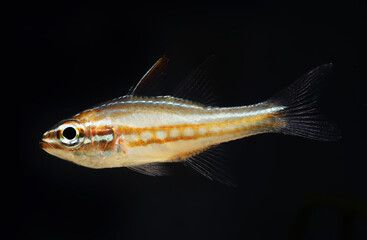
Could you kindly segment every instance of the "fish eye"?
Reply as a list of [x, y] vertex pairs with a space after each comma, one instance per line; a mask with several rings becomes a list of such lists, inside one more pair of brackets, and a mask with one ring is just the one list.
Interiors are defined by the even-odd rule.
[[69, 121], [64, 123], [58, 127], [57, 136], [61, 143], [66, 146], [72, 148], [79, 146], [83, 141], [84, 139], [84, 129], [82, 125], [77, 121]]
[[71, 140], [75, 138], [77, 134], [76, 130], [72, 127], [68, 127], [64, 129], [62, 133], [63, 137], [64, 137], [68, 140]]

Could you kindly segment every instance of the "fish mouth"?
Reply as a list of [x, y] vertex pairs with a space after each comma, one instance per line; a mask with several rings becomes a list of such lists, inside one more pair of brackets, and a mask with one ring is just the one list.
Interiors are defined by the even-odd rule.
[[51, 148], [52, 147], [50, 143], [46, 142], [42, 139], [39, 143], [41, 149], [46, 150], [44, 149]]
[[62, 148], [61, 146], [56, 143], [55, 143], [53, 139], [41, 139], [41, 141], [39, 143], [41, 149], [48, 153], [52, 155], [56, 155], [52, 153], [56, 150], [61, 150]]
[[44, 133], [42, 138], [40, 142], [39, 142], [41, 149], [45, 150], [47, 149], [54, 148], [55, 143], [53, 142], [54, 136], [54, 131], [52, 130], [50, 131], [48, 131]]

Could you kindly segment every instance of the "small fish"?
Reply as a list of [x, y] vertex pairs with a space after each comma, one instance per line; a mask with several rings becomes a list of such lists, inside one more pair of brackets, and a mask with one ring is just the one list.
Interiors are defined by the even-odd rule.
[[167, 163], [176, 162], [183, 162], [210, 179], [231, 185], [231, 180], [221, 161], [216, 158], [215, 152], [210, 152], [213, 146], [230, 141], [261, 133], [280, 133], [294, 135], [317, 140], [327, 141], [340, 139], [340, 135], [337, 127], [324, 119], [316, 108], [320, 80], [333, 68], [331, 63], [320, 66], [307, 73], [285, 89], [267, 100], [253, 105], [233, 107], [219, 107], [203, 104], [188, 100], [198, 97], [208, 101], [210, 95], [206, 90], [206, 73], [212, 61], [208, 60], [171, 96], [163, 96], [147, 97], [146, 91], [156, 84], [165, 70], [169, 59], [163, 56], [152, 66], [135, 87], [131, 88], [127, 95], [109, 101], [81, 112], [66, 120], [62, 121], [44, 134], [40, 144], [43, 150], [50, 154], [89, 168], [102, 168], [127, 167], [138, 172], [154, 176], [167, 174]]

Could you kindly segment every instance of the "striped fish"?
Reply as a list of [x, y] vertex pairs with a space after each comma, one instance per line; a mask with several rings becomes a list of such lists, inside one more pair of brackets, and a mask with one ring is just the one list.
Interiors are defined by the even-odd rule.
[[[40, 144], [43, 150], [50, 154], [86, 167], [95, 168], [127, 167], [138, 172], [154, 176], [167, 174], [166, 163], [177, 162], [183, 162], [210, 178], [230, 185], [230, 177], [223, 168], [223, 164], [211, 152], [206, 158], [205, 153], [212, 147], [219, 144], [257, 134], [273, 132], [300, 136], [317, 140], [336, 140], [340, 137], [337, 127], [323, 119], [316, 108], [320, 79], [331, 70], [332, 64], [325, 64], [314, 69], [300, 78], [295, 82], [272, 98], [254, 105], [234, 107], [215, 107], [172, 96], [158, 96], [152, 97], [142, 96], [146, 90], [156, 83], [165, 70], [169, 60], [165, 57], [161, 57], [126, 96], [120, 97], [81, 112], [66, 120], [62, 121], [49, 131], [45, 132]], [[176, 96], [192, 96], [196, 94], [205, 97], [208, 91], [202, 91], [204, 86], [206, 73], [210, 61], [206, 61], [177, 92]]]

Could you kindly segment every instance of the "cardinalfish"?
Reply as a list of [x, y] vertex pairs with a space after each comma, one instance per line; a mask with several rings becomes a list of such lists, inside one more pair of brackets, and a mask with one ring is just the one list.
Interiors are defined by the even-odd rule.
[[41, 143], [41, 148], [50, 154], [89, 168], [102, 168], [127, 167], [138, 172], [154, 176], [167, 174], [167, 163], [178, 162], [183, 162], [210, 179], [230, 184], [228, 173], [223, 168], [223, 163], [215, 157], [216, 153], [210, 152], [213, 147], [222, 143], [262, 133], [280, 133], [299, 136], [316, 140], [326, 141], [337, 140], [340, 136], [337, 127], [324, 119], [316, 107], [319, 97], [320, 80], [332, 69], [332, 63], [319, 66], [301, 77], [279, 93], [263, 102], [247, 106], [225, 107], [217, 107], [209, 104], [195, 102], [191, 100], [193, 96], [199, 95], [205, 99], [206, 75], [210, 60], [201, 65], [188, 80], [184, 82], [172, 96], [157, 96], [151, 97], [146, 93], [152, 85], [156, 84], [165, 71], [169, 58], [163, 57], [156, 62], [136, 85], [130, 89], [127, 95], [111, 100], [83, 111], [69, 118], [58, 123], [55, 127], [44, 133]]

